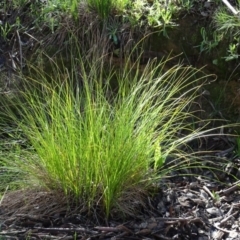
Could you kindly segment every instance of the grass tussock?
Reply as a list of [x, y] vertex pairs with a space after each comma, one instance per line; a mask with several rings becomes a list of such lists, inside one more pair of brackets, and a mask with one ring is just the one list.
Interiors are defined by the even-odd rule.
[[[190, 67], [174, 66], [166, 72], [162, 72], [162, 64], [158, 65], [153, 62], [148, 64], [142, 72], [135, 71], [134, 75], [126, 66], [122, 71], [113, 71], [99, 68], [99, 63], [86, 63], [80, 58], [75, 62], [73, 71], [61, 70], [53, 65], [54, 74], [49, 75], [39, 69], [35, 69], [35, 74], [25, 80], [24, 90], [19, 93], [17, 97], [11, 99], [1, 108], [27, 139], [30, 147], [24, 148], [18, 147], [16, 152], [9, 157], [2, 160], [7, 174], [11, 172], [18, 173], [18, 179], [13, 179], [15, 183], [35, 188], [36, 186], [53, 191], [63, 192], [71, 201], [84, 203], [89, 209], [98, 205], [108, 217], [113, 208], [126, 214], [133, 214], [136, 202], [140, 202], [152, 188], [154, 183], [162, 176], [159, 170], [164, 164], [166, 159], [169, 155], [177, 157], [182, 157], [181, 146], [203, 134], [202, 130], [192, 126], [194, 117], [190, 110], [196, 96], [197, 91], [200, 87], [199, 83], [201, 79], [193, 80], [197, 70]], [[113, 76], [118, 88], [112, 89]]]

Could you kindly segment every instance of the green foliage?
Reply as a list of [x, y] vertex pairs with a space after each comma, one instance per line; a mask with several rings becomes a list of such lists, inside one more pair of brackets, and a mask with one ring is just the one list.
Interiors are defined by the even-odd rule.
[[114, 19], [110, 18], [109, 19], [108, 23], [107, 21], [107, 26], [106, 28], [108, 32], [109, 38], [110, 39], [112, 40], [115, 45], [118, 45], [120, 40], [118, 35], [119, 35], [122, 24]]
[[13, 27], [13, 26], [6, 22], [7, 23], [2, 24], [4, 23], [0, 23], [0, 28], [1, 36], [2, 36], [4, 41], [7, 41], [8, 38], [7, 37], [8, 35], [11, 31]]
[[[127, 214], [131, 214], [131, 202], [142, 198], [160, 178], [175, 167], [175, 160], [180, 161], [182, 170], [189, 167], [188, 163], [194, 161], [194, 156], [182, 151], [183, 146], [189, 150], [188, 142], [198, 138], [210, 130], [203, 131], [203, 127], [198, 129], [198, 120], [194, 115], [191, 106], [201, 85], [201, 79], [196, 79], [198, 71], [190, 67], [175, 66], [165, 71], [163, 65], [151, 62], [140, 72], [139, 62], [133, 63], [134, 71], [129, 70], [130, 57], [119, 71], [105, 67], [102, 57], [92, 61], [74, 53], [70, 58], [73, 69], [69, 70], [60, 68], [54, 64], [51, 69], [54, 74], [48, 74], [41, 68], [31, 67], [35, 74], [23, 79], [24, 86], [14, 98], [7, 96], [1, 109], [1, 114], [17, 126], [17, 130], [13, 128], [10, 135], [11, 140], [6, 145], [1, 144], [0, 158], [1, 162], [1, 173], [0, 177], [1, 189], [6, 189], [5, 185], [10, 184], [10, 190], [16, 187], [42, 187], [54, 192], [63, 192], [72, 200], [76, 202], [82, 201], [90, 209], [96, 205], [103, 209], [108, 217], [114, 207]], [[124, 7], [128, 7], [124, 14], [124, 18], [135, 24], [146, 24], [151, 27], [160, 27], [166, 36], [166, 27], [175, 25], [172, 20], [181, 7], [180, 3], [187, 8], [191, 8], [191, 1], [179, 1], [176, 6], [174, 1], [146, 1], [142, 0], [128, 1], [88, 0], [89, 7], [96, 10], [104, 20], [108, 18], [113, 9], [117, 9], [123, 11]], [[78, 0], [52, 0], [42, 5], [40, 11], [37, 5], [31, 4], [31, 13], [38, 15], [34, 24], [46, 23], [53, 33], [59, 25], [63, 13], [71, 14], [76, 19], [78, 15]], [[213, 35], [213, 40], [207, 35], [206, 30], [202, 27], [201, 32], [203, 40], [200, 46], [201, 50], [209, 52], [219, 43], [218, 35]], [[117, 46], [118, 43], [118, 31], [122, 26], [114, 23], [107, 28], [109, 36]], [[229, 45], [229, 52], [234, 59], [237, 54], [238, 40], [237, 34], [235, 43]], [[3, 35], [6, 39], [11, 27], [7, 24], [0, 26]], [[19, 131], [28, 143], [21, 147], [20, 141], [16, 141], [19, 137]], [[20, 18], [16, 18], [16, 27], [21, 28]], [[165, 164], [169, 158], [174, 160], [164, 169]], [[113, 90], [112, 81], [118, 86]]]
[[15, 0], [10, 4], [8, 4], [10, 9], [13, 8], [20, 8], [28, 3], [28, 12], [30, 8], [30, 14], [34, 19], [35, 28], [36, 27], [41, 30], [47, 25], [53, 33], [60, 24], [62, 19], [71, 17], [76, 20], [81, 12], [79, 6], [84, 7], [84, 13], [86, 13], [89, 9], [97, 12], [101, 18], [106, 20], [110, 16], [121, 15], [133, 25], [155, 27], [161, 30], [166, 37], [167, 35], [167, 28], [170, 27], [176, 26], [174, 19], [176, 19], [178, 14], [184, 9], [190, 10], [192, 7], [192, 1], [161, 1], [155, 0], [151, 1], [145, 0], [133, 0], [135, 1], [126, 0], [61, 0], [37, 1], [29, 2], [25, 0]]
[[111, 11], [113, 7], [113, 1], [111, 0], [88, 0], [88, 4], [90, 8], [92, 8], [97, 11], [101, 18], [105, 19], [105, 18], [109, 17]]
[[218, 202], [220, 199], [220, 195], [214, 191], [212, 191], [213, 200], [216, 202]]
[[225, 9], [227, 8], [220, 7], [214, 14], [213, 19], [213, 23], [216, 29], [214, 32], [218, 37], [218, 38], [222, 39], [227, 40], [229, 44], [228, 45], [227, 55], [224, 57], [226, 61], [235, 60], [233, 59], [238, 59], [239, 55], [238, 53], [239, 47], [240, 33], [239, 29], [240, 25], [240, 21], [239, 16], [235, 16], [230, 13], [230, 12]]
[[130, 6], [130, 8], [127, 12], [126, 16], [133, 25], [147, 25], [151, 27], [155, 27], [162, 30], [163, 34], [167, 36], [166, 28], [176, 26], [176, 25], [173, 21], [173, 16], [177, 14], [180, 11], [181, 7], [180, 7], [173, 2], [160, 1], [154, 0], [150, 3], [146, 0], [134, 0]]
[[[189, 108], [199, 87], [193, 87], [191, 80], [197, 71], [191, 68], [175, 66], [163, 74], [161, 65], [149, 63], [143, 72], [133, 74], [128, 69], [127, 64], [121, 72], [111, 72], [106, 76], [99, 67], [99, 59], [87, 64], [79, 57], [72, 72], [62, 71], [57, 67], [53, 66], [54, 74], [50, 77], [40, 69], [35, 69], [34, 77], [26, 80], [25, 90], [15, 98], [11, 98], [3, 107], [3, 112], [18, 126], [33, 148], [19, 149], [10, 157], [1, 159], [5, 164], [4, 169], [8, 169], [7, 173], [18, 172], [19, 183], [29, 186], [40, 186], [53, 190], [63, 192], [73, 200], [85, 202], [89, 209], [97, 204], [104, 210], [107, 216], [114, 207], [129, 215], [132, 207], [130, 203], [134, 199], [143, 197], [144, 194], [161, 175], [158, 171], [163, 165], [168, 155], [178, 158], [188, 158], [179, 150], [181, 146], [202, 134], [199, 129], [193, 129], [187, 118], [194, 118]], [[117, 80], [118, 89], [111, 93], [111, 83], [113, 74]], [[189, 134], [183, 136], [177, 135], [181, 131], [187, 131]], [[82, 85], [76, 85], [76, 81], [81, 81]], [[126, 204], [125, 199], [133, 199]], [[13, 111], [11, 106], [16, 106]]]
[[176, 2], [181, 6], [181, 8], [187, 11], [190, 11], [194, 6], [194, 1], [192, 0], [180, 0]]
[[34, 26], [32, 27], [35, 29], [42, 31], [46, 26], [50, 29], [52, 33], [60, 26], [63, 19], [67, 17], [70, 19], [72, 18], [75, 20], [77, 19], [79, 14], [78, 11], [78, 7], [81, 1], [79, 0], [48, 0], [50, 1], [45, 1], [41, 2], [37, 1], [31, 2], [31, 3], [28, 7], [28, 12], [25, 14], [32, 17]]
[[229, 35], [230, 36], [239, 36], [240, 34], [239, 28], [240, 24], [240, 20], [238, 16], [231, 15], [226, 9], [227, 8], [219, 8], [215, 13], [213, 18], [215, 26], [216, 26], [216, 30], [220, 33], [224, 34], [226, 36], [228, 33]]
[[109, 17], [111, 12], [115, 9], [121, 12], [129, 2], [129, 0], [87, 0], [89, 7], [97, 11], [99, 15], [102, 19], [105, 19]]
[[168, 36], [167, 35], [166, 27], [172, 27], [176, 25], [174, 22], [172, 22], [173, 15], [177, 12], [178, 9], [176, 5], [171, 3], [170, 2], [167, 6], [166, 4], [164, 5], [158, 1], [154, 1], [153, 5], [151, 7], [147, 16], [147, 20], [149, 25], [153, 27], [161, 27], [164, 36]]
[[236, 43], [232, 42], [233, 43], [229, 43], [229, 49], [227, 50], [228, 54], [225, 58], [226, 61], [230, 61], [235, 59], [239, 59], [238, 58], [240, 55], [238, 53], [239, 39], [234, 38], [237, 40]]
[[205, 52], [209, 54], [216, 46], [218, 46], [220, 40], [218, 35], [217, 35], [215, 31], [212, 36], [213, 39], [210, 40], [206, 30], [203, 26], [201, 29], [201, 31], [202, 41], [199, 47], [201, 52]]

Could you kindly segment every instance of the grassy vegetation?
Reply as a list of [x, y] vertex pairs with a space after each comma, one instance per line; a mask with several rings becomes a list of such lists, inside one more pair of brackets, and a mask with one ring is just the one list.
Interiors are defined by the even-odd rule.
[[[135, 199], [142, 199], [153, 187], [153, 183], [162, 177], [158, 170], [162, 167], [166, 159], [170, 155], [176, 159], [187, 159], [187, 153], [180, 150], [183, 145], [192, 140], [197, 138], [202, 134], [201, 129], [193, 128], [192, 121], [187, 121], [194, 118], [190, 109], [200, 85], [193, 87], [191, 80], [198, 71], [189, 67], [176, 66], [163, 73], [162, 64], [149, 63], [141, 74], [138, 70], [133, 75], [126, 65], [122, 71], [111, 71], [106, 75], [96, 62], [85, 62], [80, 55], [79, 60], [74, 63], [75, 68], [70, 72], [60, 70], [57, 66], [53, 66], [54, 75], [48, 76], [42, 69], [34, 69], [36, 72], [33, 77], [25, 79], [25, 89], [2, 107], [2, 112], [16, 124], [28, 140], [30, 148], [20, 148], [10, 157], [4, 157], [2, 161], [7, 175], [13, 172], [18, 173], [18, 183], [29, 187], [38, 186], [54, 191], [64, 192], [65, 195], [77, 202], [83, 202], [90, 209], [98, 204], [108, 217], [111, 210], [115, 209], [126, 214], [131, 214]], [[111, 83], [113, 74], [118, 86], [113, 92], [111, 88]], [[181, 130], [188, 134], [180, 135]], [[200, 79], [192, 80], [197, 83]], [[5, 178], [4, 174], [0, 176]]]
[[[6, 20], [0, 26], [0, 31], [3, 37], [7, 42], [12, 35], [16, 35], [16, 30], [24, 34], [28, 33], [31, 36], [35, 38], [36, 32], [42, 32], [44, 38], [49, 38], [54, 33], [62, 30], [63, 25], [74, 26], [76, 33], [79, 29], [79, 19], [81, 19], [81, 25], [84, 25], [84, 21], [88, 15], [95, 14], [95, 18], [98, 16], [102, 26], [112, 18], [120, 20], [121, 25], [118, 30], [119, 36], [124, 34], [123, 28], [127, 23], [133, 28], [138, 27], [157, 30], [167, 37], [169, 28], [178, 26], [177, 21], [182, 13], [190, 13], [193, 11], [200, 10], [201, 14], [208, 14], [208, 9], [216, 9], [210, 17], [213, 20], [208, 35], [204, 27], [201, 29], [202, 41], [195, 44], [199, 46], [201, 51], [209, 52], [215, 48], [227, 38], [230, 43], [226, 52], [226, 60], [238, 59], [238, 53], [239, 37], [238, 31], [239, 19], [230, 13], [225, 5], [220, 0], [211, 7], [207, 2], [206, 4], [192, 0], [161, 1], [157, 0], [150, 1], [144, 0], [136, 0], [132, 1], [126, 0], [61, 0], [52, 0], [44, 2], [31, 2], [24, 0], [18, 0], [10, 1], [6, 0], [0, 4], [1, 9], [6, 13], [14, 10], [23, 11], [29, 21], [25, 21], [25, 17], [21, 15], [16, 15], [10, 16], [8, 22], [8, 15], [5, 16]], [[34, 25], [29, 33], [29, 23], [33, 23]], [[238, 8], [238, 3], [233, 7]], [[39, 41], [43, 40], [36, 37]], [[119, 39], [124, 38], [120, 36]]]
[[[42, 40], [51, 49], [56, 41], [67, 50], [67, 61], [70, 66], [59, 65], [59, 58], [56, 63], [50, 56], [45, 63], [41, 50], [36, 52], [38, 65], [27, 64], [32, 74], [21, 76], [22, 88], [17, 89], [17, 93], [1, 95], [1, 127], [7, 136], [7, 140], [1, 144], [0, 160], [1, 164], [0, 176], [1, 190], [20, 188], [32, 188], [48, 190], [55, 194], [62, 193], [72, 202], [85, 205], [90, 212], [92, 208], [100, 208], [108, 218], [114, 209], [126, 215], [134, 215], [137, 207], [145, 202], [145, 197], [152, 194], [159, 180], [175, 168], [185, 169], [194, 163], [197, 153], [191, 150], [189, 143], [202, 137], [212, 130], [205, 128], [205, 122], [195, 116], [194, 105], [206, 76], [200, 77], [199, 71], [193, 68], [176, 65], [165, 71], [164, 63], [149, 62], [144, 68], [140, 67], [140, 58], [123, 53], [125, 60], [119, 69], [111, 68], [105, 64], [106, 58], [111, 48], [110, 39], [115, 45], [126, 45], [133, 42], [131, 28], [137, 25], [156, 28], [167, 36], [166, 27], [175, 25], [173, 19], [185, 7], [189, 12], [194, 1], [169, 1], [169, 5], [162, 1], [146, 1], [142, 0], [130, 1], [91, 0], [85, 1], [66, 0], [64, 1], [48, 1], [40, 6], [32, 3], [27, 16], [35, 21], [30, 33], [23, 32], [28, 28], [23, 27], [23, 17], [15, 18], [12, 25], [7, 22], [0, 26], [4, 41], [8, 42], [12, 32], [17, 30], [16, 39], [21, 47], [21, 31], [35, 41], [33, 35], [38, 29], [43, 36], [46, 32], [47, 37]], [[202, 29], [204, 41], [201, 45], [204, 51], [215, 46]], [[23, 2], [15, 0], [12, 7], [21, 7]], [[129, 37], [124, 42], [125, 29], [129, 30]], [[129, 44], [132, 53], [137, 47]], [[47, 61], [48, 67], [48, 72], [44, 66]], [[131, 25], [122, 29], [126, 23]], [[54, 41], [47, 39], [51, 35]], [[137, 60], [130, 65], [133, 58]], [[95, 11], [100, 17], [96, 18]], [[11, 123], [9, 128], [4, 127]], [[74, 38], [75, 42], [70, 41]]]
[[239, 18], [228, 11], [224, 8], [219, 8], [215, 13], [213, 17], [213, 23], [215, 27], [215, 31], [219, 39], [224, 40], [228, 39], [229, 45], [225, 56], [224, 56], [226, 61], [235, 60], [233, 59], [238, 59], [239, 55], [238, 51], [239, 51], [240, 32], [239, 30], [240, 22]]
[[[169, 27], [175, 26], [175, 20], [180, 12], [185, 9], [190, 10], [194, 1], [161, 1], [155, 0], [151, 1], [143, 0], [133, 0], [135, 1], [124, 0], [53, 0], [38, 2], [39, 1], [30, 2], [26, 0], [18, 0], [10, 1], [6, 0], [0, 4], [0, 6], [4, 11], [6, 13], [14, 10], [23, 11], [25, 16], [32, 19], [29, 21], [25, 22], [25, 18], [21, 14], [17, 16], [10, 16], [10, 20], [5, 22], [1, 27], [4, 33], [6, 33], [6, 29], [13, 32], [17, 30], [22, 32], [28, 23], [34, 23], [33, 29], [34, 29], [46, 32], [46, 27], [50, 28], [52, 33], [62, 25], [64, 19], [68, 19], [70, 24], [71, 19], [78, 20], [83, 11], [85, 15], [95, 13], [100, 17], [101, 21], [106, 20], [110, 17], [120, 17], [127, 23], [131, 24], [131, 26], [152, 27], [162, 30], [166, 36], [166, 29]], [[16, 25], [17, 22], [18, 28]]]
[[87, 0], [87, 2], [88, 6], [94, 10], [96, 10], [102, 19], [105, 19], [109, 17], [113, 11], [114, 10], [118, 12], [123, 12], [123, 11], [128, 4], [130, 4], [130, 1], [128, 0]]

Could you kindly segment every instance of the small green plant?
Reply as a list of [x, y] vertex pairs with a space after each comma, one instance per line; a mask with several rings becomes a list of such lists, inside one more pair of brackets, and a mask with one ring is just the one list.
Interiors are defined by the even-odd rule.
[[10, 32], [11, 32], [13, 28], [12, 24], [11, 26], [8, 22], [6, 22], [3, 24], [1, 21], [0, 24], [0, 28], [1, 36], [2, 36], [4, 41], [7, 41], [8, 39], [7, 37]]
[[224, 7], [220, 8], [214, 13], [213, 19], [213, 23], [215, 27], [217, 32], [220, 34], [224, 34], [225, 38], [227, 36], [231, 38], [231, 37], [235, 36], [239, 36], [240, 34], [239, 28], [240, 24], [240, 20], [238, 16], [231, 15], [228, 10]]
[[113, 11], [114, 9], [118, 11], [123, 11], [125, 7], [129, 2], [129, 0], [87, 0], [89, 7], [97, 11], [99, 15], [102, 19], [105, 19], [109, 17], [112, 10]]
[[217, 10], [214, 14], [213, 19], [213, 23], [215, 27], [214, 35], [215, 33], [221, 40], [223, 39], [228, 41], [228, 45], [227, 56], [223, 57], [226, 61], [230, 61], [236, 59], [238, 59], [239, 55], [238, 53], [239, 47], [240, 32], [239, 30], [240, 24], [240, 20], [238, 16], [232, 15], [224, 8], [222, 7]]
[[201, 32], [202, 40], [201, 44], [199, 45], [200, 49], [201, 52], [205, 52], [210, 53], [212, 50], [213, 49], [217, 46], [218, 46], [220, 39], [219, 41], [219, 36], [215, 33], [217, 32], [213, 32], [213, 37], [212, 35], [213, 39], [211, 40], [210, 40], [206, 30], [203, 26], [200, 31]]
[[214, 191], [212, 191], [212, 194], [214, 201], [218, 202], [220, 199], [220, 195]]
[[135, 0], [131, 5], [130, 9], [126, 14], [129, 19], [130, 22], [134, 25], [147, 25], [151, 27], [155, 27], [161, 29], [164, 35], [167, 36], [166, 28], [175, 26], [177, 25], [173, 22], [173, 16], [177, 13], [179, 9], [176, 5], [175, 3], [164, 1], [159, 1], [155, 0], [150, 3], [148, 1], [140, 0]]
[[130, 6], [130, 10], [126, 11], [126, 16], [127, 18], [133, 26], [138, 25], [140, 26], [144, 24], [144, 22], [142, 18], [144, 17], [144, 11], [146, 4], [146, 2], [141, 0], [135, 0], [137, 1], [133, 1]]
[[190, 0], [180, 0], [176, 1], [179, 6], [180, 4], [180, 8], [184, 8], [182, 9], [189, 11], [193, 8], [194, 4], [194, 1]]
[[30, 9], [31, 14], [34, 19], [35, 28], [36, 27], [37, 27], [41, 29], [43, 26], [48, 26], [50, 29], [52, 33], [60, 26], [61, 21], [63, 18], [63, 16], [67, 17], [71, 16], [74, 20], [78, 19], [79, 14], [78, 11], [78, 7], [81, 1], [77, 0], [50, 0], [40, 4], [34, 3], [33, 2], [30, 6], [31, 11]]
[[229, 44], [228, 55], [225, 57], [224, 57], [226, 61], [230, 61], [235, 59], [239, 59], [238, 58], [240, 55], [238, 53], [239, 40], [235, 43], [233, 43], [233, 42]]
[[166, 28], [168, 27], [172, 27], [176, 25], [172, 20], [173, 15], [176, 13], [177, 9], [177, 7], [173, 4], [169, 2], [168, 4], [165, 3], [164, 5], [158, 1], [154, 1], [153, 5], [149, 8], [149, 12], [147, 16], [147, 20], [149, 25], [153, 27], [161, 27], [164, 36], [167, 36], [167, 32]]
[[109, 38], [110, 39], [112, 40], [115, 45], [119, 45], [120, 41], [119, 36], [118, 36], [120, 31], [121, 25], [121, 24], [114, 19], [110, 18], [108, 22], [107, 21], [107, 26], [106, 28], [108, 32]]
[[123, 12], [125, 8], [129, 5], [131, 1], [127, 0], [116, 0], [118, 1], [114, 1], [114, 6], [118, 11]]

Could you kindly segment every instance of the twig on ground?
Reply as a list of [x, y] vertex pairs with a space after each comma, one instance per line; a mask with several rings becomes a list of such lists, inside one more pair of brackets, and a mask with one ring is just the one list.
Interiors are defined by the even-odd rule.
[[41, 231], [52, 232], [72, 232], [70, 233], [77, 232], [82, 232], [90, 234], [99, 234], [97, 233], [99, 232], [95, 231], [88, 230], [84, 228], [47, 228], [35, 227], [32, 229], [36, 229]]
[[98, 226], [93, 229], [96, 229], [101, 231], [110, 232], [117, 232], [122, 231], [132, 234], [134, 233], [129, 229], [123, 225], [119, 225], [115, 227], [106, 227]]
[[23, 60], [22, 49], [22, 45], [21, 40], [18, 29], [16, 32], [17, 32], [17, 35], [19, 43], [20, 57], [20, 63], [21, 71], [23, 67], [22, 58]]
[[45, 223], [49, 223], [50, 220], [37, 216], [33, 215], [23, 214], [16, 214], [17, 217], [19, 217], [31, 220], [32, 221], [42, 222]]
[[214, 200], [217, 198], [215, 197], [214, 196], [210, 190], [205, 186], [203, 186], [203, 190], [207, 193], [208, 193], [210, 197]]
[[230, 231], [219, 227], [218, 226], [217, 224], [212, 225], [219, 230], [225, 233], [228, 233], [229, 234], [233, 232], [234, 231]]
[[227, 195], [232, 192], [236, 190], [240, 187], [240, 180], [236, 182], [235, 181], [234, 185], [226, 189], [219, 192], [220, 193], [224, 195]]
[[1, 235], [5, 236], [9, 235], [12, 236], [16, 236], [17, 235], [26, 233], [28, 230], [21, 230], [17, 231], [18, 230], [14, 231], [4, 231], [0, 232], [0, 237]]
[[233, 214], [228, 216], [222, 220], [219, 224], [220, 227], [224, 225], [231, 217], [235, 216], [238, 212], [237, 212], [233, 213]]

